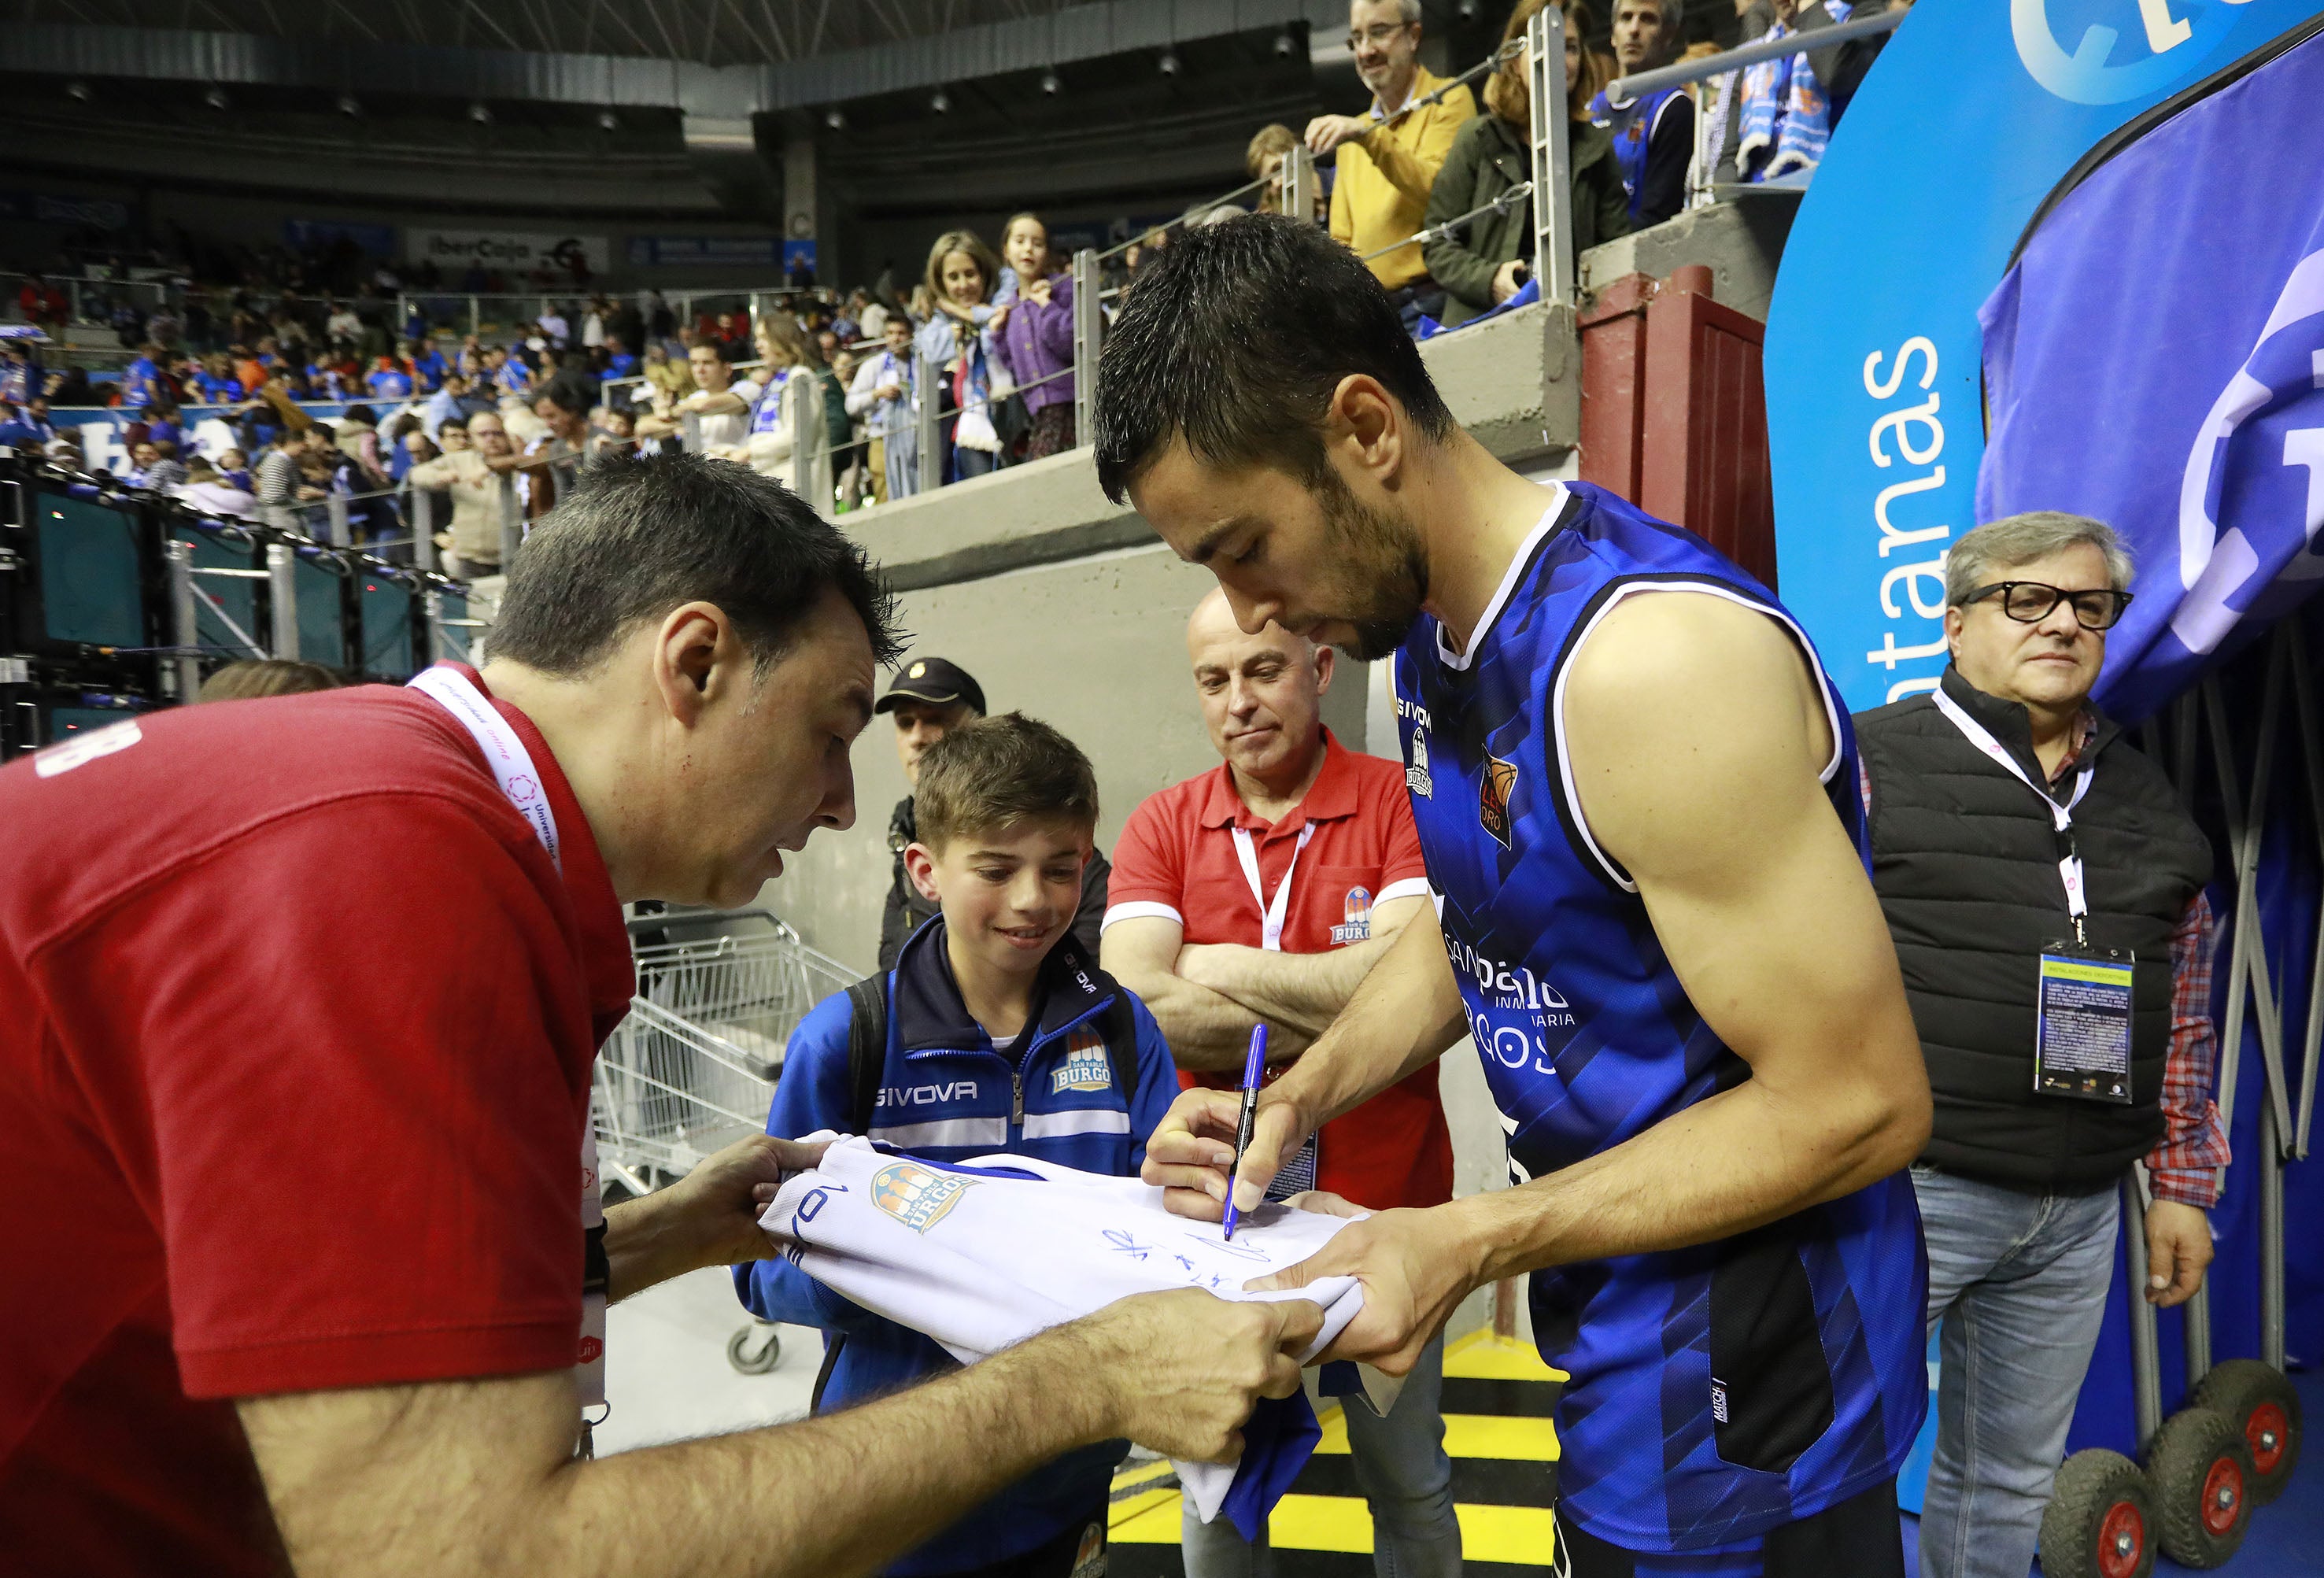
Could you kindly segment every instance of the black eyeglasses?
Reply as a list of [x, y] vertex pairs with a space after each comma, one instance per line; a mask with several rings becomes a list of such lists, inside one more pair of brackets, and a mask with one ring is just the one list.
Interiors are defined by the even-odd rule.
[[2108, 630], [2118, 622], [2133, 596], [2130, 593], [2110, 590], [2084, 590], [2070, 592], [2046, 584], [2024, 581], [2001, 581], [1976, 588], [1963, 601], [1965, 606], [1999, 594], [2003, 611], [2013, 620], [2028, 624], [2037, 623], [2048, 616], [2061, 600], [2070, 603], [2080, 627], [2096, 632]]
[[1418, 23], [1377, 23], [1360, 32], [1351, 31], [1345, 41], [1350, 52], [1357, 51], [1368, 42], [1373, 48], [1384, 48], [1399, 33]]

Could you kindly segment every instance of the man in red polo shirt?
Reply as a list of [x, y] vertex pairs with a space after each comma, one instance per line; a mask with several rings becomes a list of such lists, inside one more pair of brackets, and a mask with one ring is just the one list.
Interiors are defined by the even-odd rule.
[[849, 743], [871, 718], [875, 658], [893, 656], [890, 604], [861, 552], [776, 484], [728, 463], [674, 456], [589, 473], [517, 558], [483, 670], [443, 665], [414, 682], [157, 713], [70, 740], [0, 771], [11, 878], [0, 886], [0, 1096], [14, 1167], [8, 1272], [0, 1278], [0, 1564], [14, 1578], [144, 1574], [864, 1573], [1063, 1450], [1124, 1435], [1194, 1457], [1224, 1457], [1257, 1390], [1286, 1395], [1321, 1314], [1312, 1303], [1229, 1305], [1197, 1291], [1124, 1301], [950, 1378], [831, 1418], [584, 1462], [576, 1457], [604, 1302], [685, 1270], [770, 1254], [754, 1201], [814, 1149], [763, 1138], [721, 1154], [678, 1186], [603, 1213], [585, 1159], [594, 1056], [632, 991], [621, 903], [642, 897], [730, 906], [747, 901], [814, 829], [853, 821]]
[[[1345, 751], [1321, 724], [1320, 699], [1332, 680], [1335, 654], [1272, 624], [1254, 637], [1241, 632], [1222, 594], [1213, 590], [1188, 622], [1188, 651], [1211, 740], [1223, 765], [1149, 798], [1133, 812], [1119, 839], [1102, 945], [1102, 966], [1146, 1002], [1167, 1035], [1186, 1085], [1237, 1086], [1253, 1026], [1267, 1023], [1271, 1078], [1330, 1023], [1397, 931], [1431, 901], [1400, 763]], [[1356, 1399], [1345, 1409], [1355, 1469], [1372, 1511], [1376, 1546], [1401, 1574], [1458, 1574], [1462, 1560], [1440, 1412], [1442, 1336], [1429, 1345], [1384, 1420]], [[1434, 1206], [1451, 1199], [1451, 1146], [1434, 1063], [1322, 1129], [1312, 1165], [1278, 1192], [1314, 1186], [1370, 1209]], [[1271, 1570], [1223, 1518], [1204, 1526], [1188, 1505], [1182, 1536], [1187, 1578], [1227, 1578]]]

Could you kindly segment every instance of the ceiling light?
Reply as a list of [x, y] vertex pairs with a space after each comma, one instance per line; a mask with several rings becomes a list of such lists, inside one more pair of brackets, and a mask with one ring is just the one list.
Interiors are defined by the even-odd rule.
[[223, 112], [228, 108], [229, 99], [224, 89], [220, 87], [213, 86], [204, 93], [203, 102], [213, 110]]
[[1457, 9], [1459, 16], [1463, 20], [1474, 20], [1479, 11], [1478, 0], [1461, 0]]
[[829, 130], [837, 131], [844, 129], [846, 123], [843, 110], [836, 106], [827, 109], [823, 122]]
[[601, 111], [596, 118], [596, 123], [600, 130], [609, 134], [619, 130], [620, 123], [618, 117], [613, 110], [605, 109]]
[[1286, 27], [1277, 37], [1274, 43], [1274, 53], [1279, 58], [1289, 58], [1296, 52], [1297, 45], [1292, 30]]
[[489, 125], [493, 119], [493, 114], [489, 106], [481, 102], [475, 102], [469, 106], [468, 116], [471, 121], [478, 125]]
[[1039, 85], [1044, 95], [1055, 97], [1062, 92], [1062, 80], [1054, 69], [1045, 70]]
[[928, 105], [934, 113], [940, 115], [947, 114], [951, 107], [951, 101], [946, 91], [939, 88], [932, 96]]
[[1160, 73], [1167, 77], [1175, 77], [1179, 73], [1181, 63], [1174, 50], [1165, 50], [1157, 63]]
[[337, 99], [337, 108], [341, 115], [351, 118], [361, 115], [362, 110], [360, 103], [353, 95], [342, 93]]
[[93, 97], [93, 91], [85, 81], [75, 80], [68, 85], [66, 90], [69, 97], [78, 102], [88, 103]]

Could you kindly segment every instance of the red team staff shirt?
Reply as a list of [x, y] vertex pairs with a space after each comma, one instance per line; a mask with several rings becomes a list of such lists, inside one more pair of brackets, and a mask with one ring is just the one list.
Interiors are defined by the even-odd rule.
[[580, 1148], [596, 1047], [627, 1009], [632, 978], [622, 914], [587, 826], [546, 744], [521, 713], [494, 703], [530, 751], [560, 827], [562, 876], [497, 786], [473, 739], [438, 703], [414, 691], [375, 687], [159, 713], [0, 769], [9, 879], [0, 885], [0, 1103], [12, 1157], [9, 1267], [0, 1282], [0, 1565], [14, 1575], [279, 1573], [282, 1555], [231, 1398], [258, 1394], [555, 1370], [574, 1364], [581, 1317]]
[[[1324, 761], [1303, 802], [1270, 826], [1241, 801], [1226, 764], [1150, 797], [1131, 814], [1118, 842], [1109, 891], [1108, 923], [1144, 916], [1167, 917], [1181, 924], [1185, 943], [1263, 946], [1264, 915], [1240, 860], [1232, 828], [1245, 828], [1252, 840], [1262, 889], [1271, 903], [1287, 870], [1293, 876], [1279, 946], [1286, 954], [1314, 954], [1368, 940], [1373, 905], [1430, 892], [1400, 763], [1345, 751], [1326, 730]], [[1317, 1186], [1370, 1209], [1432, 1206], [1452, 1198], [1452, 1150], [1433, 1063], [1323, 1127], [1319, 1137]], [[1238, 1073], [1184, 1071], [1182, 1085], [1237, 1089]], [[1312, 824], [1314, 831], [1300, 853], [1300, 835]]]

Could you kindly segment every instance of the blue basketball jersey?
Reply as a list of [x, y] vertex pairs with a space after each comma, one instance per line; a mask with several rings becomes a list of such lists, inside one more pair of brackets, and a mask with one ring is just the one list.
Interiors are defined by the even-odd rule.
[[[1586, 484], [1546, 489], [1549, 508], [1517, 555], [1464, 654], [1454, 652], [1434, 617], [1418, 622], [1396, 660], [1397, 709], [1409, 792], [1450, 954], [1518, 1182], [1579, 1162], [1749, 1076], [1686, 997], [1628, 876], [1596, 845], [1575, 805], [1560, 714], [1565, 669], [1598, 620], [1624, 597], [1659, 592], [1719, 595], [1763, 611], [1788, 629], [1822, 676], [1807, 637], [1766, 590], [1700, 540]], [[1736, 1238], [1692, 1249], [1575, 1264], [1531, 1275], [1531, 1307], [1542, 1357], [1572, 1374], [1559, 1413], [1563, 1505], [1593, 1536], [1636, 1551], [1705, 1550], [1816, 1514], [1895, 1473], [1923, 1419], [1924, 1266], [1910, 1179], [1903, 1174]], [[1832, 805], [1861, 853], [1865, 844], [1849, 713], [1824, 679], [1835, 752], [1824, 773]]]

